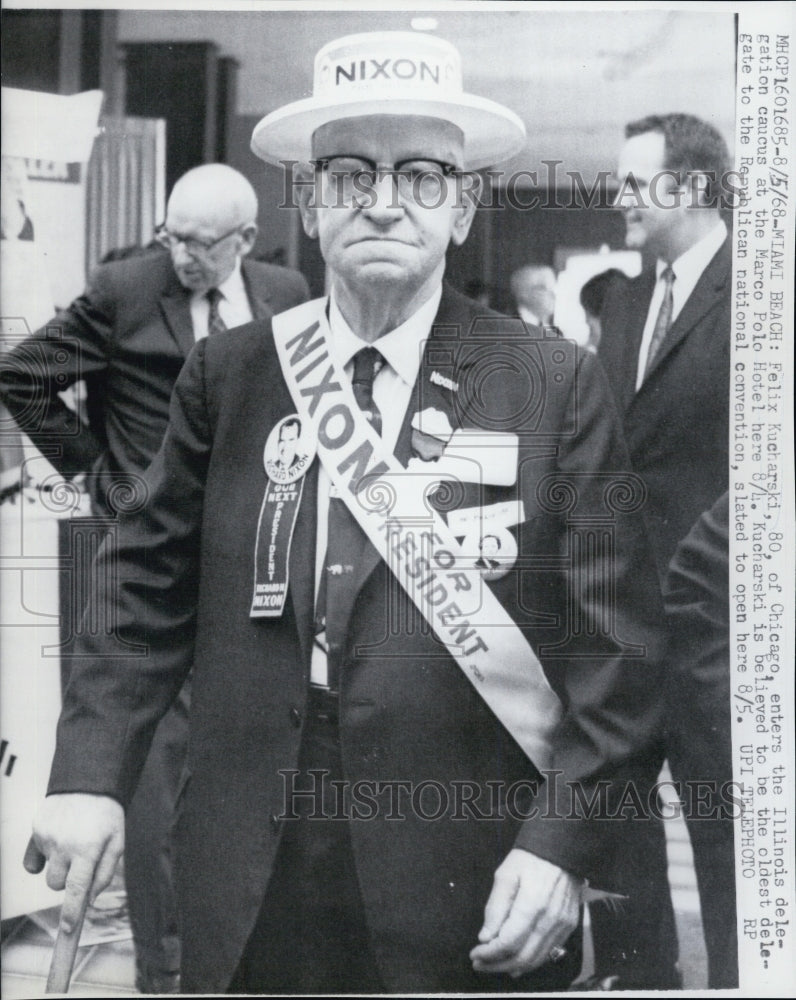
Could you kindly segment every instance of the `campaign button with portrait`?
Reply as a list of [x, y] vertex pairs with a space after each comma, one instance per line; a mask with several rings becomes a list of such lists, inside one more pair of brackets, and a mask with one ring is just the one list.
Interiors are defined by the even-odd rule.
[[316, 454], [317, 444], [313, 430], [296, 414], [291, 414], [279, 421], [269, 433], [264, 450], [264, 464], [266, 473], [271, 482], [283, 484], [296, 482], [307, 472]]

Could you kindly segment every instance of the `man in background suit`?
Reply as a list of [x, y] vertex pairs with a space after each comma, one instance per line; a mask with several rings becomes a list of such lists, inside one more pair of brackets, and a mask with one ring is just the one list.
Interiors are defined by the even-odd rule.
[[[648, 492], [646, 515], [662, 587], [677, 546], [698, 518], [727, 490], [728, 456], [731, 249], [722, 209], [730, 162], [726, 142], [713, 126], [687, 113], [651, 116], [628, 125], [619, 161], [617, 206], [625, 215], [627, 248], [641, 250], [649, 264], [629, 285], [610, 288], [601, 317], [602, 335], [599, 352], [619, 406], [634, 470], [644, 479]], [[676, 934], [666, 871], [665, 839], [660, 823], [649, 824], [649, 840], [635, 861], [628, 859], [638, 872], [634, 897], [616, 913], [599, 904], [592, 908], [598, 972], [616, 970], [627, 988], [669, 989], [678, 983]], [[705, 756], [699, 773], [675, 775], [684, 779], [711, 779], [714, 764]], [[661, 763], [667, 750], [662, 739]]]
[[[159, 446], [165, 430], [172, 389], [188, 353], [199, 339], [253, 319], [264, 319], [307, 299], [307, 283], [297, 271], [245, 260], [256, 239], [257, 197], [244, 176], [224, 164], [207, 164], [191, 170], [176, 182], [168, 202], [166, 221], [157, 234], [161, 246], [95, 268], [82, 295], [2, 360], [0, 394], [19, 425], [65, 477], [85, 476], [95, 515], [107, 517], [142, 505], [147, 490], [141, 477]], [[138, 791], [128, 811], [125, 868], [130, 911], [136, 946], [138, 986], [145, 993], [172, 991], [179, 967], [179, 943], [167, 842], [177, 784], [185, 753], [189, 693], [187, 686], [159, 728]], [[87, 426], [58, 394], [80, 380], [86, 383]]]
[[[95, 268], [82, 295], [3, 359], [0, 392], [18, 424], [64, 476], [85, 475], [95, 514], [115, 514], [122, 483], [137, 497], [140, 476], [158, 449], [167, 423], [169, 401], [176, 377], [195, 342], [208, 334], [211, 317], [217, 329], [270, 316], [307, 299], [308, 289], [304, 278], [294, 271], [245, 259], [257, 237], [255, 190], [241, 174], [224, 164], [207, 164], [190, 171], [176, 182], [168, 202], [166, 222], [157, 234], [161, 247]], [[87, 427], [58, 395], [81, 379], [86, 383]]]
[[[72, 934], [79, 889], [107, 882], [120, 849], [122, 813], [154, 726], [193, 664], [194, 690], [189, 754], [181, 786], [175, 834], [184, 943], [182, 984], [188, 993], [479, 992], [565, 989], [580, 969], [579, 906], [584, 879], [622, 890], [614, 823], [571, 813], [566, 791], [591, 796], [605, 788], [613, 805], [646, 762], [646, 742], [658, 719], [661, 602], [616, 418], [599, 365], [576, 348], [467, 300], [443, 284], [446, 250], [465, 241], [474, 216], [477, 171], [523, 146], [525, 128], [509, 109], [463, 92], [457, 50], [434, 35], [384, 32], [337, 39], [318, 52], [314, 96], [273, 112], [254, 130], [253, 147], [265, 160], [305, 163], [299, 197], [305, 232], [319, 241], [330, 275], [330, 296], [273, 318], [197, 344], [177, 382], [165, 441], [148, 472], [149, 502], [120, 525], [118, 592], [99, 595], [119, 608], [120, 636], [149, 650], [130, 670], [106, 637], [87, 638], [67, 693], [48, 797], [34, 835], [51, 886], [67, 888], [61, 924]], [[439, 469], [415, 448], [415, 417], [437, 410], [436, 430], [491, 432], [489, 448], [466, 447], [465, 475], [451, 494], [422, 487]], [[268, 459], [299, 410], [302, 445], [312, 429], [321, 456], [288, 481], [267, 477]], [[498, 579], [472, 568], [478, 549], [456, 541], [483, 517], [487, 530], [512, 540], [517, 561]], [[408, 516], [365, 508], [370, 455], [388, 469]], [[572, 527], [606, 518], [612, 546], [592, 548], [593, 562], [572, 565]], [[552, 759], [564, 799], [556, 810], [539, 769]], [[470, 808], [436, 811], [434, 797], [465, 788]], [[410, 560], [402, 580], [381, 528], [406, 530], [394, 553]], [[607, 591], [617, 595], [611, 629], [600, 629]], [[509, 343], [511, 362], [494, 370], [495, 353]], [[358, 76], [394, 64], [374, 82]], [[442, 623], [432, 613], [447, 594]], [[423, 71], [422, 90], [407, 76]]]

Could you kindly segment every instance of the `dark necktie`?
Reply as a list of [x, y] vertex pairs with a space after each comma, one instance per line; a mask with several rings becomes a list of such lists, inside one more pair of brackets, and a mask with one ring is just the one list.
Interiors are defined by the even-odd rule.
[[654, 360], [671, 326], [673, 307], [673, 286], [675, 275], [671, 267], [667, 266], [660, 275], [660, 279], [664, 281], [664, 293], [659, 312], [655, 324], [650, 342], [645, 367], [644, 376], [645, 380], [650, 371]]
[[[331, 691], [338, 691], [341, 659], [346, 637], [346, 629], [356, 595], [355, 587], [356, 569], [366, 543], [365, 535], [341, 498], [331, 495], [329, 501], [327, 547], [316, 604], [315, 629], [316, 641], [327, 650], [327, 682]], [[384, 360], [377, 348], [367, 347], [357, 352], [353, 359], [354, 366], [352, 386], [356, 401], [377, 433], [381, 433], [381, 414], [373, 398], [373, 385], [375, 377], [384, 365]]]
[[212, 288], [206, 293], [206, 297], [209, 303], [208, 328], [208, 337], [226, 331], [227, 327], [219, 312], [219, 303], [223, 296], [221, 292], [216, 288]]

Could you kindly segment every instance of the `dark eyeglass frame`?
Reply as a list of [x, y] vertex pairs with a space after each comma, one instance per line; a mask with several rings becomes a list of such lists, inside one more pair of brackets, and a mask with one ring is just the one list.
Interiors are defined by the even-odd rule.
[[155, 228], [155, 240], [166, 249], [171, 250], [181, 243], [188, 254], [192, 256], [209, 253], [214, 247], [235, 233], [241, 230], [243, 224], [238, 224], [232, 229], [212, 241], [203, 241], [193, 237], [181, 237], [169, 231], [164, 222]]
[[[351, 160], [362, 164], [361, 169], [350, 172], [351, 180], [358, 178], [369, 190], [380, 178], [390, 175], [397, 177], [399, 185], [402, 177], [413, 183], [426, 177], [447, 178], [464, 173], [453, 164], [430, 157], [412, 157], [401, 160], [390, 166], [378, 163], [370, 158], [355, 154], [342, 153], [314, 159], [310, 161], [316, 171], [327, 172], [330, 164], [337, 160]], [[440, 168], [439, 174], [435, 170], [415, 171], [408, 169], [413, 164], [432, 164]]]

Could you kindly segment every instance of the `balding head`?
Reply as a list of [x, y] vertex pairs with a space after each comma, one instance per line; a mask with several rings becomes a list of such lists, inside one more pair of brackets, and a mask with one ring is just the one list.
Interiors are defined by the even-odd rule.
[[206, 164], [190, 170], [175, 183], [167, 205], [165, 240], [171, 252], [173, 265], [182, 284], [191, 290], [204, 292], [223, 283], [232, 272], [238, 259], [250, 251], [256, 238], [257, 197], [249, 181], [239, 172], [224, 164]]
[[214, 163], [200, 166], [189, 171], [176, 181], [170, 196], [168, 206], [169, 213], [177, 209], [208, 225], [213, 224], [221, 226], [221, 230], [256, 222], [258, 204], [255, 192], [251, 184], [241, 173], [224, 164]]

